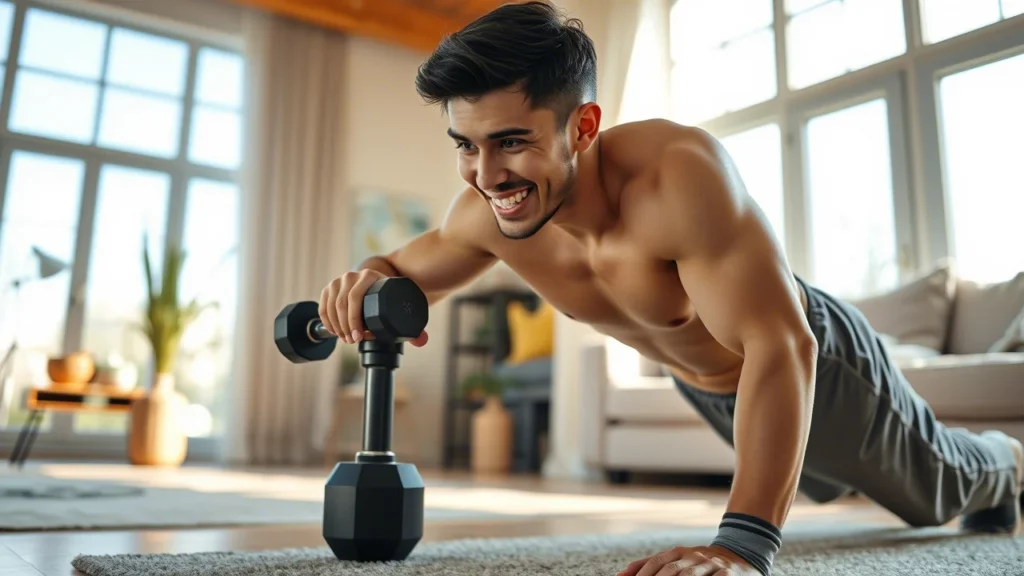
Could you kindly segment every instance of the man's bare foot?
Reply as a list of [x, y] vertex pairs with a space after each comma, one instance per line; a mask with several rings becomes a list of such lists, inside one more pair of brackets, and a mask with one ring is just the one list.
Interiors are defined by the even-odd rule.
[[961, 526], [965, 531], [980, 532], [1008, 533], [1015, 536], [1021, 531], [1021, 501], [1024, 488], [1024, 446], [1018, 440], [999, 431], [986, 431], [980, 435], [1007, 443], [1013, 452], [1016, 463], [1016, 496], [1012, 504], [1008, 504], [997, 508], [982, 510], [966, 515], [961, 519]]

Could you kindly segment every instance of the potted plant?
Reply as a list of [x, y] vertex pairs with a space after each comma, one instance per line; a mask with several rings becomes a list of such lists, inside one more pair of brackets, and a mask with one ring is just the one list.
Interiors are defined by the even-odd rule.
[[513, 424], [511, 415], [502, 402], [502, 397], [505, 390], [514, 384], [514, 381], [500, 377], [490, 372], [478, 372], [467, 376], [462, 383], [463, 394], [468, 398], [483, 398], [483, 405], [473, 413], [471, 421], [471, 467], [474, 472], [485, 474], [503, 474], [508, 472], [511, 466], [512, 453]]
[[177, 466], [183, 462], [187, 451], [187, 439], [180, 422], [180, 416], [188, 400], [175, 390], [174, 369], [179, 353], [181, 339], [184, 332], [210, 304], [199, 304], [196, 298], [184, 304], [180, 301], [178, 291], [185, 253], [174, 245], [166, 247], [160, 279], [155, 278], [148, 250], [148, 241], [144, 236], [143, 249], [143, 262], [146, 276], [147, 296], [141, 328], [152, 348], [152, 378], [147, 395], [133, 402], [128, 443], [129, 460], [135, 465]]

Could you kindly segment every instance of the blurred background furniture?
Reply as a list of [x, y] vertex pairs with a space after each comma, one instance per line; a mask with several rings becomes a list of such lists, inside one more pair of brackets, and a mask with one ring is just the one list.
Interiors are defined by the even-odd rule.
[[[503, 402], [514, 418], [513, 472], [539, 471], [542, 447], [548, 427], [547, 421], [550, 399], [553, 352], [550, 348], [550, 333], [546, 334], [549, 344], [546, 352], [534, 348], [517, 354], [515, 327], [509, 325], [520, 318], [524, 326], [529, 323], [531, 315], [540, 309], [542, 302], [532, 290], [519, 288], [496, 288], [458, 295], [452, 298], [449, 337], [443, 463], [444, 468], [468, 468], [470, 448], [469, 416], [483, 405], [483, 399], [465, 397], [460, 390], [462, 381], [472, 373], [484, 371], [508, 380], [511, 384], [502, 395]], [[528, 346], [537, 342], [535, 335], [520, 331], [520, 341]]]

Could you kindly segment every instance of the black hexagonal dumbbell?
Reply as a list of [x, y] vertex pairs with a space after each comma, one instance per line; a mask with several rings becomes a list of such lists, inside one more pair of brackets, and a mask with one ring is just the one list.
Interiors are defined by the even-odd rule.
[[[391, 448], [392, 425], [394, 406], [394, 373], [403, 352], [403, 343], [419, 336], [428, 322], [428, 303], [426, 297], [414, 282], [406, 278], [387, 278], [374, 283], [364, 296], [363, 305], [364, 324], [374, 337], [358, 343], [362, 366], [366, 367], [362, 450], [356, 453], [355, 461], [338, 463], [326, 481], [322, 536], [340, 560], [375, 561], [403, 560], [410, 554], [423, 536], [424, 483], [415, 465], [397, 462]], [[337, 338], [324, 328], [315, 302], [300, 302], [285, 307], [275, 320], [275, 341], [281, 353], [293, 362], [299, 363], [327, 359], [335, 347]]]

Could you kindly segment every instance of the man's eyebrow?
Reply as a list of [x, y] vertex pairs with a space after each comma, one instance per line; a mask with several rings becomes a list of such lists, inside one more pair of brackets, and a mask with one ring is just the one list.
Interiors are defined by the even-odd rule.
[[[486, 135], [486, 138], [492, 140], [506, 138], [512, 136], [520, 136], [529, 135], [533, 133], [531, 129], [519, 127], [512, 127], [490, 133]], [[462, 135], [450, 128], [447, 128], [447, 133], [450, 137], [457, 140], [470, 141], [468, 137]]]

